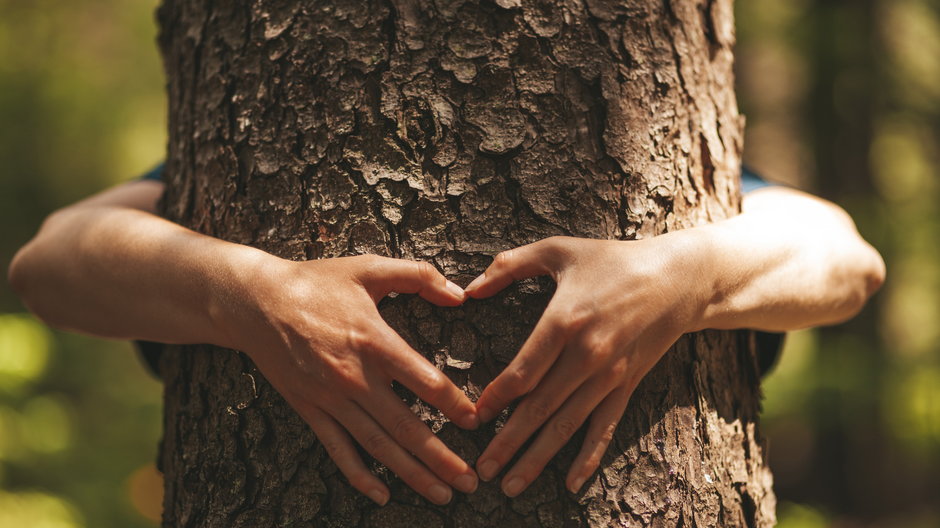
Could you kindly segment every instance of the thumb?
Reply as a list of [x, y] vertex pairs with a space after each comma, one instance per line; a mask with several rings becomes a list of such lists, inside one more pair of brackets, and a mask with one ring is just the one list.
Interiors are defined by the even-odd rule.
[[514, 281], [544, 275], [551, 275], [561, 267], [561, 237], [551, 237], [530, 244], [507, 250], [497, 254], [490, 266], [464, 289], [471, 298], [484, 298], [494, 295]]
[[427, 262], [406, 260], [384, 257], [378, 257], [359, 278], [361, 282], [376, 303], [391, 292], [417, 294], [428, 301], [441, 306], [456, 306], [462, 303], [466, 296], [464, 290], [444, 277], [433, 265]]

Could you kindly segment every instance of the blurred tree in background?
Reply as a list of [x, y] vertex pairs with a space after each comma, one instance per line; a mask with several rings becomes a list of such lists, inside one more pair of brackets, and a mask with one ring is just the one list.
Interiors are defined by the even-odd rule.
[[[765, 382], [765, 423], [783, 527], [940, 527], [940, 246], [940, 0], [737, 0], [739, 100], [748, 120], [745, 161], [769, 179], [801, 187], [839, 203], [851, 213], [863, 234], [886, 256], [889, 275], [886, 287], [857, 319], [838, 327], [792, 333], [781, 363]], [[0, 265], [5, 270], [14, 251], [29, 238], [49, 211], [141, 173], [163, 158], [165, 146], [164, 81], [155, 43], [154, 0], [73, 0], [69, 2], [0, 0]], [[52, 331], [30, 317], [5, 286], [0, 287], [0, 527], [140, 527], [157, 525], [161, 491], [153, 465], [160, 433], [160, 386], [142, 368], [130, 346]]]

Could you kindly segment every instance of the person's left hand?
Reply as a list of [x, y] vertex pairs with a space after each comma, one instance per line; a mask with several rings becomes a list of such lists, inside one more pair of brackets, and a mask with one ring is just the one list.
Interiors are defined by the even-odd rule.
[[617, 241], [554, 237], [500, 253], [486, 271], [466, 288], [467, 295], [477, 299], [492, 296], [513, 281], [540, 275], [551, 275], [558, 287], [539, 322], [512, 362], [485, 389], [476, 405], [482, 422], [489, 421], [516, 398], [524, 397], [505, 425], [477, 460], [476, 468], [481, 479], [492, 480], [534, 432], [542, 428], [534, 442], [502, 479], [502, 490], [509, 496], [517, 496], [533, 482], [548, 462], [591, 414], [586, 439], [565, 480], [569, 490], [576, 493], [600, 462], [635, 387], [672, 344], [685, 332], [696, 329], [707, 294], [707, 281], [696, 271], [707, 269], [688, 238], [680, 232], [640, 241]]

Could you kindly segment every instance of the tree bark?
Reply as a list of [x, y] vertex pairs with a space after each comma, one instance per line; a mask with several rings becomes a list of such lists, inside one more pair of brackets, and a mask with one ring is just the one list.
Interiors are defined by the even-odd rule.
[[[431, 261], [451, 279], [466, 285], [499, 251], [555, 235], [624, 240], [642, 238], [725, 218], [738, 212], [742, 123], [733, 93], [733, 0], [365, 0], [217, 2], [166, 0], [159, 12], [170, 103], [170, 134], [164, 211], [167, 217], [200, 232], [298, 260], [367, 253]], [[375, 462], [374, 467], [391, 485], [392, 502], [377, 506], [348, 486], [312, 433], [241, 353], [205, 346], [168, 347], [161, 366], [166, 385], [165, 436], [160, 457], [166, 481], [164, 526], [191, 527], [324, 526], [346, 527], [773, 526], [775, 503], [758, 428], [759, 384], [752, 333], [708, 331], [683, 337], [638, 387], [599, 470], [577, 495], [565, 491], [564, 476], [584, 437], [579, 433], [528, 490], [513, 500], [503, 496], [494, 480], [440, 508], [425, 501]], [[383, 300], [380, 311], [393, 327], [474, 398], [511, 359], [529, 333], [552, 293], [550, 280], [524, 281], [492, 299], [443, 310], [410, 295]], [[498, 423], [473, 432], [461, 431], [402, 389], [400, 393], [445, 442], [472, 463], [492, 437]]]

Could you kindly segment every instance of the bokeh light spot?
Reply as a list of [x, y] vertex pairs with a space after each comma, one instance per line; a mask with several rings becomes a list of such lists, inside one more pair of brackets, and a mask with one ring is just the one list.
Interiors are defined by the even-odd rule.
[[154, 464], [147, 464], [136, 470], [129, 478], [127, 484], [127, 492], [134, 507], [141, 515], [150, 520], [157, 522], [161, 520], [163, 496], [163, 476], [156, 468]]
[[39, 378], [45, 370], [48, 362], [52, 340], [49, 330], [43, 325], [27, 314], [1, 314], [0, 319], [0, 392], [18, 392], [25, 386]]
[[0, 490], [0, 527], [58, 528], [80, 528], [84, 526], [83, 521], [70, 502], [60, 497], [40, 492], [18, 492], [11, 493]]
[[33, 398], [24, 405], [22, 412], [22, 431], [25, 447], [39, 453], [54, 453], [63, 451], [70, 445], [72, 428], [69, 416], [62, 401], [55, 397], [46, 395]]

